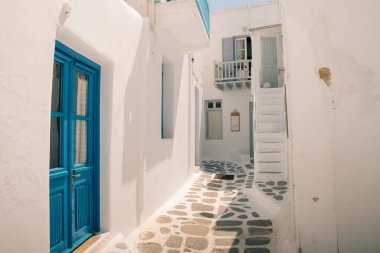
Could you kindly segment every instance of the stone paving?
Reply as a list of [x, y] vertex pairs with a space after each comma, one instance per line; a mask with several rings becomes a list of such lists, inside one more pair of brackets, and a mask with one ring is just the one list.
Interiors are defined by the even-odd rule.
[[[238, 164], [224, 161], [203, 161], [203, 170], [183, 197], [177, 202], [165, 209], [152, 220], [145, 223], [138, 228], [138, 232], [128, 238], [127, 243], [119, 243], [106, 253], [122, 252], [143, 253], [159, 253], [163, 252], [172, 253], [190, 252], [199, 253], [270, 253], [270, 244], [273, 231], [271, 219], [265, 219], [265, 215], [246, 192], [252, 189], [254, 177], [253, 164], [247, 164], [242, 167]], [[217, 175], [229, 174], [234, 176], [233, 180], [225, 180], [213, 179]]]

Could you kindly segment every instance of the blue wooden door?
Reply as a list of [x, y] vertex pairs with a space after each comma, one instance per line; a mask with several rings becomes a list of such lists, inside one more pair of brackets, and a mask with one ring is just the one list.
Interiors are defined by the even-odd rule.
[[51, 117], [50, 148], [50, 240], [51, 252], [70, 252], [99, 230], [99, 94], [99, 84], [100, 66], [56, 41], [56, 47], [54, 60]]

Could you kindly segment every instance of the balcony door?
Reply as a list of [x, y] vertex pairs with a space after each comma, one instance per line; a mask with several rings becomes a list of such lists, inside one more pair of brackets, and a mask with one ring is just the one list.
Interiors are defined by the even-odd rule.
[[262, 40], [262, 83], [265, 89], [266, 88], [275, 88], [279, 87], [278, 78], [277, 52], [277, 44], [276, 37], [263, 37]]
[[99, 230], [99, 123], [99, 80], [100, 66], [56, 41], [53, 73], [51, 111], [50, 148], [50, 168], [49, 172], [50, 182], [50, 252], [70, 252]]

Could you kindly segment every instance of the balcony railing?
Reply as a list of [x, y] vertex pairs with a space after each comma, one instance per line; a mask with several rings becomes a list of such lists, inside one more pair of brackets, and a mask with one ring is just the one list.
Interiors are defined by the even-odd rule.
[[208, 0], [196, 0], [197, 5], [199, 10], [205, 27], [209, 37], [210, 37], [210, 14], [209, 5], [207, 1]]
[[237, 60], [239, 61], [220, 62], [216, 63], [215, 66], [215, 84], [226, 82], [232, 83], [231, 82], [247, 81], [251, 80], [251, 74], [252, 60]]

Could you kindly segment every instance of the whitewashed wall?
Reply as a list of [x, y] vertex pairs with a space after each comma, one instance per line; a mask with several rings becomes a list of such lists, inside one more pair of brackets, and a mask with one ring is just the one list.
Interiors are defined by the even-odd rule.
[[[199, 67], [199, 71], [202, 78], [203, 92], [203, 96], [202, 101], [213, 99], [223, 99], [223, 140], [206, 140], [205, 135], [205, 123], [204, 108], [202, 111], [202, 129], [201, 133], [202, 159], [220, 159], [224, 160], [228, 159], [237, 162], [241, 161], [241, 154], [249, 155], [249, 102], [253, 100], [250, 89], [244, 88], [241, 90], [235, 89], [231, 91], [227, 89], [223, 91], [216, 89], [213, 84], [214, 78], [214, 63], [222, 61], [222, 39], [235, 36], [250, 36], [249, 29], [260, 26], [278, 24], [280, 19], [278, 5], [276, 1], [264, 4], [243, 6], [235, 8], [215, 11], [211, 12], [211, 25], [212, 29], [209, 48], [194, 54], [196, 63]], [[241, 128], [240, 132], [231, 132], [230, 121], [230, 115], [235, 109], [240, 112], [241, 118]], [[260, 53], [260, 49], [253, 45], [253, 62], [255, 62], [257, 53]]]
[[[372, 253], [379, 252], [380, 244], [380, 199], [378, 195], [380, 188], [379, 180], [380, 176], [379, 164], [380, 138], [380, 67], [379, 63], [380, 51], [376, 49], [380, 43], [380, 37], [377, 25], [380, 20], [380, 5], [378, 1], [366, 0], [362, 1], [294, 0], [282, 0], [284, 15], [284, 31], [288, 92], [288, 101], [290, 132], [292, 144], [291, 157], [291, 166], [294, 176], [297, 227], [302, 253], [333, 252], [349, 253], [360, 252]], [[332, 75], [330, 88], [320, 79], [317, 71], [322, 67], [329, 68]]]
[[[189, 58], [159, 32], [153, 33], [147, 19], [142, 18], [123, 1], [95, 0], [72, 1], [72, 13], [65, 23], [63, 1], [16, 2], [4, 1], [0, 10], [0, 118], [0, 225], [4, 231], [0, 237], [0, 252], [49, 252], [49, 182], [48, 173], [49, 165], [51, 85], [55, 38], [78, 52], [102, 65], [101, 97], [101, 228], [114, 234], [120, 232], [127, 234], [173, 194], [188, 177], [189, 131]], [[163, 53], [175, 63], [176, 109], [182, 113], [176, 113], [174, 140], [160, 140], [161, 114], [161, 61]]]

